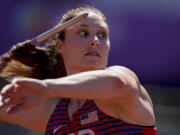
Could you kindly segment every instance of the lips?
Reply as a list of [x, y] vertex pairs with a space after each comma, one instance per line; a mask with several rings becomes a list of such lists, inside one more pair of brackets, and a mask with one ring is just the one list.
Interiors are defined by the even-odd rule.
[[85, 52], [85, 56], [91, 56], [100, 57], [100, 54], [96, 51], [90, 51], [86, 53]]

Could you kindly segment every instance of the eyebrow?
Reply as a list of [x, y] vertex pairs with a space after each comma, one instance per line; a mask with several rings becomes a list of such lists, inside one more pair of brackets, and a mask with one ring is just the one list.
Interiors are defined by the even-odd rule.
[[[86, 27], [86, 28], [90, 26], [87, 24], [81, 24], [75, 27]], [[104, 26], [99, 26], [103, 29], [106, 29]], [[108, 32], [109, 30], [109, 28], [107, 28]]]
[[[90, 26], [86, 24], [82, 24], [77, 27], [88, 27]], [[104, 29], [106, 28], [103, 26], [99, 26]]]
[[84, 24], [82, 24], [78, 26], [82, 27], [88, 27], [90, 25]]

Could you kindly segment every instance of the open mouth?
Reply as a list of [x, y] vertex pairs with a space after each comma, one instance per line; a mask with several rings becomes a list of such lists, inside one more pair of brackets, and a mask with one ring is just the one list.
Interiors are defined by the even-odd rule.
[[91, 51], [87, 53], [86, 52], [85, 56], [89, 56], [100, 57], [99, 53], [95, 51]]

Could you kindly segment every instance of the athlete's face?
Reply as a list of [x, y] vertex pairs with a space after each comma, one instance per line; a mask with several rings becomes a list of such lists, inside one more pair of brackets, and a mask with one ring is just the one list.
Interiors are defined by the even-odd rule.
[[62, 43], [62, 41], [57, 42], [57, 46], [59, 51], [62, 55], [64, 59], [66, 69], [69, 74], [77, 72], [79, 72], [91, 70], [104, 69], [107, 65], [108, 54], [110, 49], [109, 34], [109, 32], [107, 24], [106, 24], [101, 16], [94, 13], [89, 13], [88, 17], [82, 21], [72, 26], [66, 30], [65, 35], [65, 39]]

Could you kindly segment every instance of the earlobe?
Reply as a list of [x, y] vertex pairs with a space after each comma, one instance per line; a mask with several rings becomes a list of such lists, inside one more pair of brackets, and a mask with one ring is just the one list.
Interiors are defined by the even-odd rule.
[[61, 40], [59, 39], [58, 38], [55, 42], [56, 46], [56, 50], [59, 52], [62, 52], [63, 46], [63, 44]]

